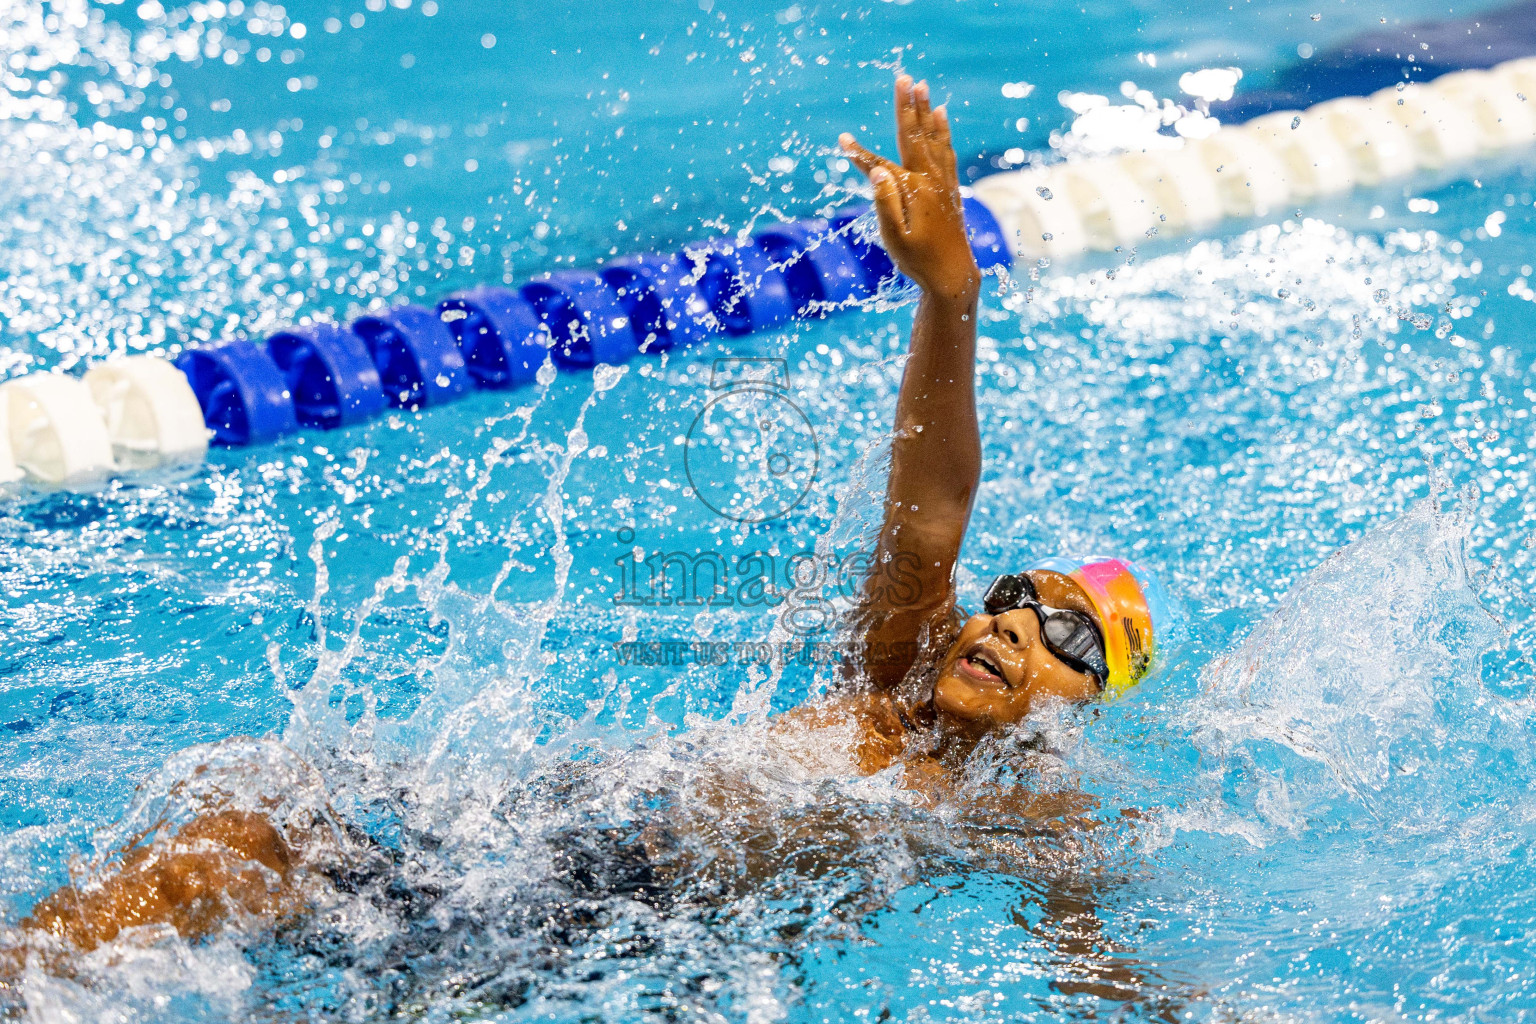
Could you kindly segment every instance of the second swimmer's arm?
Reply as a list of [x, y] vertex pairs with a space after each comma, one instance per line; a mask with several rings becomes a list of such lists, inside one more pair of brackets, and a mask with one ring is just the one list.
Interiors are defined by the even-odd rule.
[[922, 628], [936, 624], [952, 607], [952, 572], [963, 541], [980, 478], [981, 450], [974, 391], [975, 317], [981, 277], [967, 238], [947, 114], [943, 107], [931, 110], [927, 85], [902, 75], [895, 84], [900, 164], [881, 157], [844, 135], [839, 142], [872, 183], [882, 239], [898, 268], [922, 288], [898, 402], [884, 520], [863, 595], [866, 670], [875, 684], [888, 688], [899, 683], [910, 666]]

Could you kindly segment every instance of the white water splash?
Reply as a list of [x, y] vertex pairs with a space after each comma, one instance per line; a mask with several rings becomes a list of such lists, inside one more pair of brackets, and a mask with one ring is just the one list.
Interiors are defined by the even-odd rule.
[[1470, 524], [1469, 511], [1442, 512], [1433, 500], [1423, 500], [1398, 519], [1375, 528], [1308, 574], [1269, 617], [1230, 653], [1211, 664], [1203, 674], [1204, 694], [1179, 716], [1205, 758], [1208, 787], [1234, 786], [1259, 821], [1282, 832], [1295, 832], [1342, 795], [1397, 830], [1441, 827], [1459, 766], [1450, 749], [1458, 741], [1476, 740], [1475, 710], [1489, 701], [1480, 677], [1480, 657], [1504, 637], [1500, 626], [1475, 598], [1464, 551]]

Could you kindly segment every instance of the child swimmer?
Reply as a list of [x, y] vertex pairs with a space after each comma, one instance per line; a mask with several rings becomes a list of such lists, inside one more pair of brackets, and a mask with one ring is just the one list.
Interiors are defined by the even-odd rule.
[[[787, 747], [809, 750], [824, 730], [855, 727], [845, 761], [865, 776], [900, 765], [904, 785], [930, 804], [977, 800], [958, 783], [965, 761], [983, 737], [1012, 727], [1048, 701], [1084, 702], [1125, 692], [1147, 674], [1166, 625], [1166, 605], [1155, 582], [1133, 564], [1116, 558], [1047, 558], [991, 583], [979, 614], [961, 618], [952, 578], [980, 481], [981, 447], [975, 403], [975, 324], [981, 276], [968, 242], [946, 110], [931, 107], [927, 84], [901, 75], [895, 87], [899, 163], [880, 156], [844, 134], [840, 144], [871, 183], [882, 239], [896, 266], [922, 289], [898, 400], [885, 512], [873, 565], [900, 559], [920, 580], [915, 599], [899, 599], [875, 569], [865, 580], [856, 619], [862, 636], [848, 686], [777, 718], [772, 734]], [[261, 813], [227, 810], [196, 817], [169, 840], [129, 851], [108, 875], [46, 896], [21, 925], [85, 951], [112, 940], [124, 927], [168, 924], [188, 940], [212, 932], [231, 911], [268, 920], [301, 911], [312, 866], [304, 835], [285, 834]], [[1026, 793], [993, 804], [994, 809], [1044, 817], [1080, 808], [1032, 802]]]
[[872, 562], [879, 567], [898, 559], [920, 579], [916, 599], [896, 601], [876, 570], [867, 575], [855, 621], [863, 628], [864, 663], [854, 686], [782, 716], [779, 728], [785, 732], [851, 719], [858, 724], [857, 767], [868, 775], [901, 761], [908, 784], [936, 800], [951, 796], [961, 766], [982, 736], [1014, 726], [1047, 700], [1081, 702], [1122, 693], [1145, 678], [1168, 620], [1166, 597], [1153, 579], [1129, 561], [1105, 557], [1041, 559], [990, 584], [981, 613], [961, 620], [952, 578], [980, 481], [981, 447], [975, 401], [975, 321], [981, 276], [969, 245], [946, 109], [931, 108], [928, 85], [901, 75], [895, 87], [899, 163], [880, 156], [844, 133], [839, 144], [871, 182], [882, 241], [897, 267], [922, 289], [898, 400], [883, 523]]

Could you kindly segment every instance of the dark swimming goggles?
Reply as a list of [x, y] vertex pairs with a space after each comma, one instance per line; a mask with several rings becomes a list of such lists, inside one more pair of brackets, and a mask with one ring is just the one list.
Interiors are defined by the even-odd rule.
[[1097, 626], [1089, 616], [1075, 610], [1054, 608], [1043, 604], [1030, 577], [1022, 573], [999, 576], [991, 583], [982, 601], [987, 613], [994, 616], [1020, 608], [1031, 608], [1039, 618], [1041, 639], [1048, 650], [1070, 667], [1096, 676], [1102, 688], [1109, 674], [1101, 635]]

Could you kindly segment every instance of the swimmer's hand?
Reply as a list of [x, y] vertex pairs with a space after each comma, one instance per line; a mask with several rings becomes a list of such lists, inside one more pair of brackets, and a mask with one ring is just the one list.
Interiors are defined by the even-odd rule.
[[895, 99], [899, 164], [868, 150], [847, 133], [840, 136], [840, 146], [871, 181], [882, 240], [897, 267], [931, 296], [966, 306], [975, 300], [982, 279], [967, 239], [953, 146], [945, 107], [930, 108], [928, 84], [902, 74], [895, 82]]

